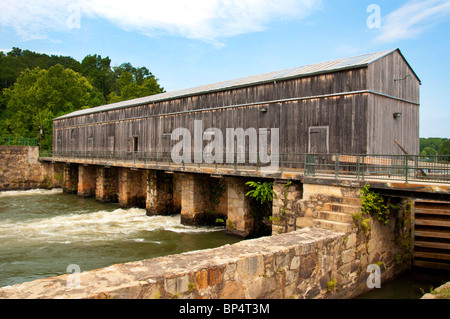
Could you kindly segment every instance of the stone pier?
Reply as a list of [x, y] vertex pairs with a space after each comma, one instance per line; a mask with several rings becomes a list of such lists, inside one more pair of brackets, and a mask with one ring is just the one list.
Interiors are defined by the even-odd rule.
[[75, 194], [77, 193], [78, 183], [78, 165], [74, 164], [64, 164], [63, 173], [63, 191], [66, 193], [71, 194]]
[[201, 220], [204, 214], [203, 209], [203, 200], [198, 178], [195, 174], [183, 174], [181, 181], [181, 222], [186, 225], [197, 225], [201, 223]]
[[272, 234], [286, 233], [296, 230], [296, 203], [303, 198], [303, 184], [298, 182], [286, 181], [274, 181], [273, 190], [274, 195], [272, 213], [273, 220], [272, 223]]
[[[217, 178], [206, 175], [194, 174], [183, 174], [176, 179], [176, 183], [181, 182], [181, 220], [183, 224], [189, 225], [210, 224], [214, 225], [217, 219], [226, 219], [228, 210], [227, 193], [227, 180], [223, 178]], [[175, 193], [176, 205], [178, 205], [178, 191]]]
[[119, 168], [118, 175], [118, 197], [119, 205], [124, 208], [136, 207], [145, 208], [146, 201], [147, 177], [147, 173], [143, 171], [130, 169], [126, 168]]
[[96, 174], [96, 185], [95, 190], [96, 200], [104, 203], [109, 202], [118, 202], [118, 169], [116, 168], [102, 167], [98, 167]]
[[95, 195], [96, 181], [96, 166], [80, 165], [78, 168], [78, 179], [77, 192], [78, 196], [85, 197], [91, 197]]
[[62, 187], [63, 180], [64, 164], [60, 163], [49, 163], [45, 162], [41, 164], [43, 172], [43, 179], [40, 186], [42, 188], [49, 188]]
[[173, 174], [168, 174], [160, 171], [152, 170], [147, 172], [147, 186], [146, 207], [147, 215], [151, 216], [158, 215], [169, 215], [174, 213], [174, 203], [173, 199], [174, 187]]
[[228, 208], [227, 229], [230, 233], [243, 237], [248, 237], [252, 234], [254, 227], [254, 220], [251, 214], [249, 198], [245, 196], [247, 191], [245, 183], [245, 179], [237, 177], [229, 177], [227, 180], [227, 204]]

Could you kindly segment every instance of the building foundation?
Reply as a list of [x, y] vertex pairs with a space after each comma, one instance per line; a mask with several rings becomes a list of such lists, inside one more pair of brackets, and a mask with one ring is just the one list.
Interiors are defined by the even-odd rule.
[[147, 215], [151, 216], [158, 215], [170, 215], [174, 213], [173, 194], [173, 174], [169, 174], [162, 172], [154, 170], [146, 171], [147, 175], [147, 188], [146, 207]]
[[72, 164], [64, 164], [63, 171], [63, 191], [66, 193], [71, 194], [75, 194], [77, 193], [78, 181], [78, 165]]
[[116, 168], [102, 167], [98, 167], [96, 173], [96, 181], [95, 194], [96, 200], [104, 203], [111, 202], [118, 202], [118, 169]]
[[245, 179], [237, 177], [229, 177], [227, 180], [227, 208], [228, 212], [226, 226], [227, 231], [233, 234], [244, 238], [253, 235], [255, 223], [251, 214], [250, 199], [245, 196], [247, 191], [245, 183]]
[[77, 192], [78, 196], [85, 197], [89, 197], [94, 196], [95, 192], [96, 178], [96, 167], [92, 166], [79, 165], [78, 170], [78, 177]]
[[118, 173], [118, 197], [119, 205], [124, 208], [137, 207], [141, 208], [145, 208], [146, 200], [146, 196], [147, 174], [143, 171], [136, 170], [125, 168], [119, 168]]

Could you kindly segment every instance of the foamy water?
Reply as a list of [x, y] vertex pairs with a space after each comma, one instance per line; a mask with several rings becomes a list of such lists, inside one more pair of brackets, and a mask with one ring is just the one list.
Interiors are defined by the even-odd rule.
[[26, 240], [35, 240], [51, 242], [64, 242], [69, 243], [75, 241], [88, 241], [126, 239], [134, 234], [141, 232], [149, 232], [157, 230], [162, 230], [180, 233], [188, 233], [211, 232], [221, 230], [221, 228], [191, 227], [180, 224], [180, 216], [146, 216], [146, 211], [143, 209], [132, 208], [130, 209], [118, 209], [111, 211], [98, 211], [90, 213], [78, 214], [76, 213], [67, 215], [48, 218], [36, 219], [20, 221], [8, 220], [0, 221], [0, 238], [4, 241], [10, 241], [15, 239]]
[[211, 248], [238, 241], [238, 239], [226, 235], [221, 227], [196, 227], [181, 225], [180, 216], [147, 216], [145, 209], [132, 208], [128, 209], [119, 208], [116, 204], [101, 204], [92, 199], [82, 199], [75, 195], [64, 194], [60, 189], [48, 190], [12, 191], [0, 192], [0, 287], [44, 277], [64, 274], [68, 264], [78, 264], [82, 271], [105, 267], [118, 263], [145, 259], [194, 250]]
[[0, 198], [16, 196], [21, 196], [42, 195], [47, 195], [62, 194], [63, 190], [59, 188], [54, 188], [56, 189], [49, 189], [51, 190], [43, 189], [36, 189], [21, 191], [23, 190], [15, 191], [4, 191], [0, 192]]

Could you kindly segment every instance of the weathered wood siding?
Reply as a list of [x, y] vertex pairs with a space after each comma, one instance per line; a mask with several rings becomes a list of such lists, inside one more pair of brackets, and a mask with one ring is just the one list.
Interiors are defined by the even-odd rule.
[[[394, 140], [395, 139], [404, 147], [407, 152], [414, 155], [419, 154], [419, 107], [411, 104], [390, 99], [380, 96], [371, 95], [369, 98], [369, 105], [367, 134], [368, 154], [404, 155]], [[394, 113], [402, 113], [401, 117], [397, 119], [394, 118]]]
[[[368, 66], [368, 84], [370, 90], [398, 98], [405, 101], [391, 99], [386, 97], [375, 95], [371, 95], [369, 99], [367, 144], [368, 146], [367, 153], [372, 154], [397, 154], [402, 155], [403, 153], [393, 139], [397, 139], [404, 148], [411, 154], [419, 154], [419, 112], [420, 94], [420, 81], [399, 52], [396, 51], [383, 58], [376, 61]], [[394, 113], [403, 113], [399, 119], [394, 119]]]
[[[62, 151], [132, 151], [132, 138], [137, 135], [139, 143], [138, 151], [165, 152], [170, 151], [173, 144], [169, 135], [175, 128], [184, 127], [194, 133], [194, 120], [203, 120], [203, 130], [212, 127], [220, 128], [225, 136], [226, 128], [279, 128], [280, 132], [280, 151], [284, 153], [304, 153], [308, 151], [309, 127], [322, 126], [329, 126], [329, 152], [362, 152], [365, 148], [365, 128], [367, 108], [367, 98], [366, 94], [345, 95], [333, 97], [310, 98], [324, 95], [363, 90], [366, 86], [365, 68], [276, 82], [182, 98], [147, 105], [137, 106], [54, 121], [55, 137], [55, 149]], [[265, 103], [292, 98], [306, 98], [301, 100]], [[261, 104], [246, 106], [236, 106], [260, 101]], [[260, 107], [267, 107], [267, 112], [261, 112]], [[213, 109], [219, 107], [230, 107], [222, 109]]]
[[[398, 147], [392, 144], [395, 137], [412, 153], [418, 152], [418, 106], [369, 93], [373, 91], [419, 103], [419, 81], [400, 54], [396, 51], [367, 66], [325, 74], [320, 74], [274, 82], [257, 84], [165, 100], [143, 105], [133, 106], [80, 116], [54, 120], [54, 151], [115, 151], [132, 152], [136, 141], [138, 151], [153, 152], [169, 152], [178, 141], [171, 141], [170, 134], [176, 128], [186, 128], [194, 135], [194, 120], [203, 120], [203, 130], [213, 127], [220, 129], [225, 137], [226, 128], [268, 128], [280, 128], [280, 153], [306, 153], [310, 150], [318, 150], [331, 153], [398, 153]], [[401, 121], [393, 121], [393, 112], [403, 112]], [[413, 76], [402, 81], [393, 81], [397, 78], [403, 78], [407, 73]], [[260, 112], [261, 107], [267, 108], [267, 112]], [[203, 147], [210, 142], [204, 140]]]
[[[420, 103], [420, 81], [416, 76], [414, 71], [410, 67], [403, 57], [398, 51], [394, 51], [394, 52], [374, 62], [368, 66], [367, 78], [368, 89], [395, 97], [418, 103]], [[405, 78], [408, 74], [410, 77]]]

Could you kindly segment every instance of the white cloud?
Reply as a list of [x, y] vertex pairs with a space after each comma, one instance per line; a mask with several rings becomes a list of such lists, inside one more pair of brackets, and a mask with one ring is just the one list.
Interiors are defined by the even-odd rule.
[[45, 37], [45, 31], [52, 30], [63, 30], [67, 29], [65, 21], [68, 15], [67, 12], [67, 6], [69, 1], [61, 0], [35, 1], [13, 0], [2, 0], [0, 3], [0, 26], [12, 26], [22, 40], [39, 39]]
[[237, 35], [264, 30], [270, 22], [276, 19], [300, 19], [305, 17], [315, 10], [320, 4], [321, 0], [181, 0], [148, 1], [128, 0], [80, 0], [76, 1], [62, 0], [36, 0], [32, 1], [16, 0], [1, 0], [0, 5], [0, 25], [13, 27], [23, 40], [45, 38], [49, 31], [65, 32], [75, 27], [83, 27], [79, 17], [101, 18], [109, 21], [128, 31], [138, 31], [150, 36], [165, 34], [181, 36], [189, 38], [216, 41]]
[[389, 14], [382, 23], [381, 34], [375, 39], [378, 41], [388, 43], [403, 39], [414, 38], [436, 23], [438, 23], [441, 19], [450, 15], [450, 0], [414, 0], [408, 2], [395, 11]]

